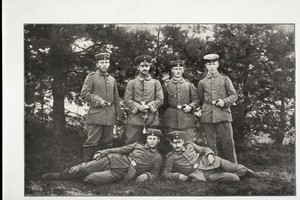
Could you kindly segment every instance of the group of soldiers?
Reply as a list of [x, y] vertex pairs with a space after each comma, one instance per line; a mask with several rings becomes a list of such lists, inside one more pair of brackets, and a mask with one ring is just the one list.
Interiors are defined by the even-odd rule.
[[[232, 119], [230, 107], [237, 99], [237, 94], [230, 79], [218, 72], [219, 63], [217, 54], [209, 54], [204, 57], [207, 74], [205, 78], [199, 81], [197, 89], [191, 82], [183, 78], [185, 63], [182, 59], [170, 62], [172, 77], [161, 85], [160, 81], [151, 77], [149, 73], [151, 66], [152, 57], [148, 55], [142, 55], [135, 58], [139, 75], [127, 83], [123, 102], [129, 110], [125, 134], [126, 138], [122, 147], [113, 148], [113, 128], [117, 121], [122, 119], [121, 99], [119, 97], [116, 80], [108, 74], [110, 53], [101, 53], [95, 55], [97, 71], [88, 74], [84, 82], [81, 93], [84, 100], [88, 102], [90, 106], [86, 119], [88, 136], [83, 146], [83, 154], [84, 162], [58, 173], [46, 173], [41, 177], [46, 180], [68, 179], [83, 178], [84, 183], [103, 184], [122, 180], [126, 181], [133, 180], [139, 181], [154, 180], [161, 174], [164, 178], [185, 181], [239, 181], [239, 177], [246, 176], [261, 178], [268, 176], [268, 172], [255, 172], [237, 162], [231, 123]], [[195, 137], [195, 120], [196, 116], [204, 130], [207, 142], [207, 147], [199, 146], [194, 143]], [[167, 138], [172, 150], [164, 157], [158, 152], [157, 147], [160, 141]], [[158, 112], [159, 108], [164, 112]], [[159, 113], [163, 114], [159, 118]]]

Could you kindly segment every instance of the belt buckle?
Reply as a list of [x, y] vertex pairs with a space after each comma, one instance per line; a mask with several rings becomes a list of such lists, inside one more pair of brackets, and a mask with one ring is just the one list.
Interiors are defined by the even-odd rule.
[[198, 163], [195, 163], [193, 166], [194, 169], [197, 169], [199, 165]]
[[177, 109], [181, 110], [182, 109], [182, 105], [177, 105]]
[[134, 166], [138, 165], [137, 164], [135, 161], [131, 161], [131, 165]]

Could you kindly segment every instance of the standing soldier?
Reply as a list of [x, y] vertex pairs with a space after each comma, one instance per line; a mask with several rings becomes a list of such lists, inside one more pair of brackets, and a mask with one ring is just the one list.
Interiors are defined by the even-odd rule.
[[152, 59], [150, 55], [142, 55], [135, 58], [135, 62], [138, 64], [138, 68], [139, 74], [135, 79], [129, 81], [127, 85], [124, 97], [124, 104], [128, 107], [130, 111], [128, 115], [128, 119], [126, 131], [126, 137], [125, 144], [129, 144], [137, 141], [141, 141], [144, 139], [141, 135], [145, 130], [145, 126], [150, 127], [155, 127], [159, 125], [159, 119], [157, 110], [163, 103], [163, 94], [161, 85], [159, 81], [152, 78], [149, 74], [150, 67], [150, 63]]
[[232, 121], [232, 117], [230, 107], [237, 99], [237, 95], [232, 83], [230, 79], [226, 76], [219, 74], [217, 70], [219, 66], [219, 55], [215, 54], [209, 54], [204, 56], [205, 64], [207, 70], [207, 74], [205, 78], [199, 81], [198, 86], [198, 93], [202, 107], [202, 115], [200, 121], [204, 130], [207, 141], [207, 146], [213, 150], [218, 155], [217, 144], [220, 151], [224, 158], [234, 163], [237, 163], [237, 159], [236, 155], [234, 142], [233, 137], [233, 132], [231, 123]]
[[187, 141], [191, 141], [193, 142], [195, 138], [194, 133], [195, 125], [193, 111], [195, 111], [198, 106], [199, 101], [197, 95], [196, 90], [193, 84], [187, 81], [182, 77], [184, 70], [185, 65], [183, 60], [178, 60], [176, 61], [171, 61], [171, 71], [173, 75], [171, 79], [166, 81], [163, 87], [164, 99], [164, 103], [163, 107], [165, 110], [163, 116], [163, 125], [166, 129], [166, 133], [176, 130], [180, 130], [186, 132], [185, 138]]
[[[82, 98], [90, 104], [89, 110], [87, 114], [86, 121], [87, 126], [88, 136], [83, 146], [83, 158], [85, 162], [92, 160], [95, 151], [112, 147], [113, 143], [113, 126], [116, 124], [117, 116], [121, 116], [120, 98], [118, 93], [116, 80], [111, 76], [107, 72], [110, 65], [109, 59], [111, 54], [107, 53], [100, 53], [95, 55], [96, 61], [97, 71], [88, 74], [84, 82], [81, 93]], [[98, 144], [100, 149], [96, 149]]]

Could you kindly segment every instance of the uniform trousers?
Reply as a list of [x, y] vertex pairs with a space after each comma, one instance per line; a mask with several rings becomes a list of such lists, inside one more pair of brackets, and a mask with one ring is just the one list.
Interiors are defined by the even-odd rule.
[[113, 126], [99, 125], [87, 125], [88, 136], [84, 144], [83, 145], [83, 155], [85, 162], [91, 161], [93, 157], [95, 151], [99, 151], [98, 150], [111, 148], [113, 145]]
[[219, 181], [230, 182], [238, 181], [241, 179], [238, 177], [241, 177], [245, 175], [248, 169], [244, 166], [239, 164], [236, 164], [224, 159], [221, 159], [220, 166], [220, 167], [215, 169], [209, 170], [202, 170], [205, 178], [206, 178], [207, 181]]
[[231, 123], [227, 122], [224, 122], [220, 123], [202, 123], [201, 126], [203, 127], [207, 141], [207, 146], [211, 149], [212, 149], [216, 156], [217, 155], [221, 155], [221, 157], [234, 163], [237, 164], [237, 159], [234, 142], [233, 137], [233, 131]]
[[110, 168], [110, 163], [108, 157], [104, 156], [106, 157], [103, 157], [98, 160], [91, 160], [93, 161], [83, 163], [65, 170], [61, 173], [60, 178], [63, 179], [70, 179], [83, 178], [83, 182], [99, 185], [118, 181], [123, 179], [128, 169], [129, 168], [111, 169]]
[[220, 166], [217, 168], [208, 170], [198, 169], [196, 170], [192, 173], [188, 175], [190, 181], [205, 181], [232, 182], [239, 181], [240, 177], [244, 176], [247, 172], [249, 170], [245, 166], [238, 164], [233, 163], [227, 160], [216, 157], [216, 159], [220, 159]]

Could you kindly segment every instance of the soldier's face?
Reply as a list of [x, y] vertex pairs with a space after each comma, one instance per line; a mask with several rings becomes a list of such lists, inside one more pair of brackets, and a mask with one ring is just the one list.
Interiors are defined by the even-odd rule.
[[210, 74], [211, 72], [212, 74], [217, 72], [217, 68], [219, 67], [219, 62], [217, 61], [213, 62], [210, 62], [205, 64], [206, 68]]
[[148, 75], [149, 73], [150, 68], [150, 64], [147, 62], [141, 62], [139, 66], [138, 67], [139, 73], [143, 75]]
[[182, 77], [182, 76], [184, 72], [184, 67], [173, 67], [171, 70], [172, 73], [174, 77], [178, 78]]
[[96, 63], [96, 65], [100, 71], [105, 72], [107, 72], [108, 68], [109, 68], [110, 64], [109, 60], [98, 60]]
[[157, 136], [147, 136], [147, 140], [146, 141], [149, 145], [152, 149], [153, 148], [156, 147], [160, 140]]
[[182, 149], [184, 144], [184, 140], [182, 139], [173, 139], [171, 142], [171, 146], [172, 146], [174, 150], [178, 152], [182, 150], [180, 149]]

